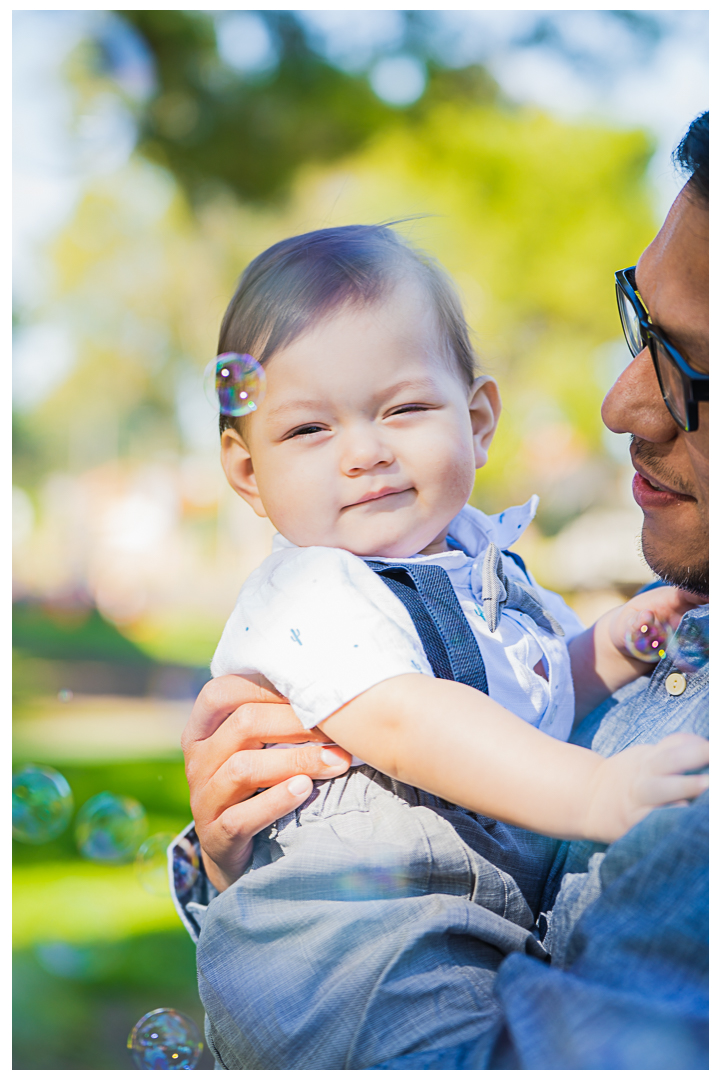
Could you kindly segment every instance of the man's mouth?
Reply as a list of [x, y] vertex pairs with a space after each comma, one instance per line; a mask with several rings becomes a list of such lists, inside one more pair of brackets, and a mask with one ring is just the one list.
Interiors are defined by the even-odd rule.
[[373, 492], [369, 492], [353, 503], [342, 508], [345, 509], [386, 498], [393, 495], [398, 495], [412, 490], [412, 487], [404, 488], [398, 488], [384, 487]]
[[652, 477], [634, 461], [636, 471], [632, 484], [633, 496], [638, 504], [642, 509], [655, 509], [668, 508], [682, 502], [691, 502], [695, 501], [692, 496], [679, 492]]
[[671, 493], [677, 495], [682, 494], [655, 479], [650, 477], [646, 471], [635, 463], [635, 467], [636, 471], [654, 490]]

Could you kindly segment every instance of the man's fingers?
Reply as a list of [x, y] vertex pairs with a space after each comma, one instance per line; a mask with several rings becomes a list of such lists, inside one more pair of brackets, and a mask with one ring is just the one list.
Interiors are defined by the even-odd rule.
[[182, 736], [182, 744], [184, 749], [192, 742], [205, 739], [212, 735], [234, 711], [247, 702], [286, 703], [285, 699], [271, 688], [243, 676], [229, 675], [210, 680], [201, 690], [192, 709], [191, 714]]
[[312, 780], [307, 776], [296, 776], [291, 779], [261, 792], [245, 803], [228, 807], [212, 828], [213, 846], [218, 849], [224, 846], [231, 850], [234, 845], [239, 846], [278, 819], [291, 812], [303, 803], [312, 791]]
[[236, 709], [209, 739], [205, 740], [206, 744], [212, 744], [211, 755], [218, 765], [236, 751], [244, 749], [259, 749], [267, 743], [277, 743], [328, 742], [327, 737], [317, 728], [310, 730], [303, 728], [290, 705], [249, 702]]
[[[203, 740], [185, 746], [186, 772], [192, 787], [202, 785], [238, 751], [261, 750], [266, 743], [283, 743], [328, 742], [327, 737], [316, 728], [309, 731], [303, 728], [288, 704], [267, 704], [251, 702], [234, 711], [220, 726], [214, 734]], [[279, 780], [303, 769], [295, 769], [275, 778]]]
[[229, 807], [239, 803], [244, 804], [261, 788], [271, 788], [299, 774], [321, 779], [338, 776], [347, 770], [352, 756], [338, 747], [326, 748], [319, 746], [300, 746], [296, 748], [277, 750], [245, 750], [231, 755], [211, 777], [193, 801], [193, 811], [196, 819], [219, 818]]
[[304, 802], [312, 791], [313, 782], [308, 776], [297, 776], [282, 784], [261, 793], [243, 805], [229, 807], [217, 821], [210, 823], [204, 833], [203, 857], [206, 873], [218, 890], [222, 891], [240, 876], [252, 858], [252, 837], [279, 818], [291, 812]]

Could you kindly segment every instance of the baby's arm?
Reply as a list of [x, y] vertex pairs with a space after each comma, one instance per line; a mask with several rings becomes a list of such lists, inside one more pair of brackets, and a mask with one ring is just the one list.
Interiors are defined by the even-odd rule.
[[657, 588], [634, 597], [625, 604], [606, 613], [590, 628], [570, 641], [569, 648], [575, 693], [575, 721], [578, 722], [617, 689], [649, 672], [652, 661], [642, 661], [631, 656], [624, 644], [625, 633], [629, 630], [637, 630], [642, 622], [662, 621], [676, 628], [685, 612], [698, 605], [702, 600], [697, 596], [669, 586]]
[[470, 686], [409, 673], [380, 682], [335, 712], [319, 725], [326, 735], [386, 774], [479, 813], [554, 837], [612, 842], [657, 806], [695, 797], [707, 787], [707, 775], [676, 775], [708, 763], [708, 742], [694, 735], [675, 734], [655, 746], [636, 746], [607, 760], [584, 748], [560, 742], [540, 732]]

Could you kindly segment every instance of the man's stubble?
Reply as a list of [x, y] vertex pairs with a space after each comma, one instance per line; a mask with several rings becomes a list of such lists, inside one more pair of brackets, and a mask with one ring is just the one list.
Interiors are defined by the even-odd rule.
[[[650, 568], [664, 582], [705, 597], [709, 595], [709, 565], [708, 548], [709, 540], [707, 522], [704, 523], [704, 536], [695, 536], [695, 544], [704, 550], [704, 554], [688, 561], [687, 557], [669, 555], [653, 538], [646, 521], [642, 528], [641, 543], [643, 557]], [[683, 494], [693, 497], [693, 493], [684, 478], [679, 474], [669, 471], [662, 455], [658, 454], [651, 443], [634, 436], [631, 440], [632, 461], [645, 465], [660, 482]]]

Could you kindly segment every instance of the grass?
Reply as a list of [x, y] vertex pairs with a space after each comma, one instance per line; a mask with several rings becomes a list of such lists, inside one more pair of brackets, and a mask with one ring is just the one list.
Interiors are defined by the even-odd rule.
[[[134, 935], [123, 939], [63, 951], [40, 946], [18, 950], [13, 955], [13, 1068], [53, 1070], [126, 1070], [135, 1068], [126, 1047], [128, 1034], [142, 1014], [159, 1007], [174, 1008], [192, 1017], [203, 1033], [203, 1011], [197, 995], [194, 945], [183, 928]], [[197, 1069], [213, 1069], [213, 1058], [205, 1047]]]
[[[194, 947], [169, 899], [149, 895], [140, 886], [132, 865], [110, 866], [87, 862], [77, 853], [72, 824], [56, 841], [36, 847], [13, 842], [14, 881], [13, 974], [13, 1069], [130, 1069], [134, 1067], [125, 1045], [130, 1029], [145, 1012], [162, 1007], [176, 1008], [192, 1017], [202, 1031], [203, 1011], [197, 995]], [[104, 790], [135, 797], [147, 808], [150, 832], [178, 832], [191, 818], [182, 763], [177, 761], [121, 762], [87, 765], [47, 762], [62, 771], [73, 791], [76, 812], [89, 797]], [[212, 1069], [214, 1062], [206, 1049], [197, 1068]]]

